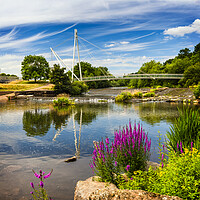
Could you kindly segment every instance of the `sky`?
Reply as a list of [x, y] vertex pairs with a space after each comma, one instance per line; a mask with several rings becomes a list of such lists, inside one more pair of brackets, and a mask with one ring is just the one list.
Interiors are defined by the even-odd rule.
[[[51, 52], [50, 47], [55, 51], [70, 69], [72, 65], [74, 38], [74, 29], [77, 29], [80, 54], [81, 61], [89, 62], [96, 67], [100, 66], [107, 67], [110, 72], [114, 75], [120, 75], [137, 72], [143, 63], [155, 60], [162, 63], [168, 59], [176, 56], [181, 49], [188, 48], [193, 51], [195, 45], [200, 42], [200, 0], [33, 0], [0, 0], [1, 4], [0, 11], [0, 67], [1, 73], [15, 74], [21, 77], [21, 63], [26, 55], [40, 55], [44, 56], [51, 66], [58, 62], [55, 57]], [[76, 48], [75, 62], [78, 63], [77, 50]]]

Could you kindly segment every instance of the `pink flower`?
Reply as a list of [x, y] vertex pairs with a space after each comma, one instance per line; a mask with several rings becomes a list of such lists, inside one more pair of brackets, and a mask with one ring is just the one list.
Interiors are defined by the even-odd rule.
[[41, 180], [40, 183], [41, 188], [45, 187], [44, 186], [44, 184]]
[[33, 182], [30, 182], [31, 187], [34, 189], [34, 186]]
[[43, 177], [45, 179], [50, 177], [51, 176], [51, 172], [49, 173]]
[[130, 168], [130, 165], [127, 165], [126, 169], [127, 171], [128, 172]]

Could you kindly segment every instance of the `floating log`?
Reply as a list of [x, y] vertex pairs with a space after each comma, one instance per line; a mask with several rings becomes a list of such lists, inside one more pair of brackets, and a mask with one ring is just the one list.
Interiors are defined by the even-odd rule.
[[73, 162], [77, 160], [77, 158], [78, 157], [74, 156], [70, 158], [68, 158], [63, 162]]

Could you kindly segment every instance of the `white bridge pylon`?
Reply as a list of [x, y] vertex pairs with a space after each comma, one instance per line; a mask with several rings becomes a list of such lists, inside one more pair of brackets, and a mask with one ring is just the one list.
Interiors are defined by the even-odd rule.
[[[78, 38], [77, 29], [74, 29], [74, 44], [73, 53], [72, 68], [70, 69], [58, 55], [51, 47], [50, 49], [51, 51], [61, 66], [65, 65], [64, 66], [72, 73], [72, 83], [74, 79], [74, 76], [78, 81], [82, 81], [82, 74], [80, 60], [80, 55], [79, 51]], [[80, 78], [78, 78], [74, 72], [74, 65], [75, 59], [76, 45], [77, 47], [78, 56], [79, 68], [80, 74]]]

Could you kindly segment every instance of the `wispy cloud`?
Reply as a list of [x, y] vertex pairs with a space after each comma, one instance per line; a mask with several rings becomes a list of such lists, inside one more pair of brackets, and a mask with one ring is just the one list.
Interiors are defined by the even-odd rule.
[[39, 23], [62, 23], [85, 22], [107, 20], [116, 20], [120, 19], [124, 16], [128, 16], [132, 18], [139, 18], [150, 13], [159, 12], [167, 13], [168, 12], [177, 12], [177, 6], [181, 11], [181, 6], [187, 5], [194, 9], [198, 7], [199, 0], [180, 0], [176, 1], [170, 0], [156, 0], [152, 1], [146, 0], [122, 0], [124, 1], [118, 0], [100, 0], [102, 1], [87, 0], [83, 1], [79, 0], [68, 1], [64, 0], [36, 0], [32, 1], [28, 0], [18, 0], [20, 1], [7, 0], [0, 8], [0, 28], [5, 27], [28, 24]]
[[184, 35], [192, 33], [196, 33], [200, 34], [200, 19], [196, 19], [191, 25], [185, 26], [180, 26], [175, 28], [171, 28], [164, 31], [164, 35], [170, 35], [176, 37], [184, 36]]
[[14, 27], [8, 34], [2, 35], [0, 37], [0, 49], [19, 49], [21, 52], [21, 49], [25, 47], [29, 47], [30, 49], [30, 46], [35, 45], [35, 42], [39, 41], [46, 38], [57, 35], [66, 31], [74, 27], [78, 23], [73, 24], [73, 25], [66, 28], [62, 30], [49, 33], [48, 33], [44, 31], [29, 37], [27, 37], [20, 39], [17, 36], [18, 31]]

